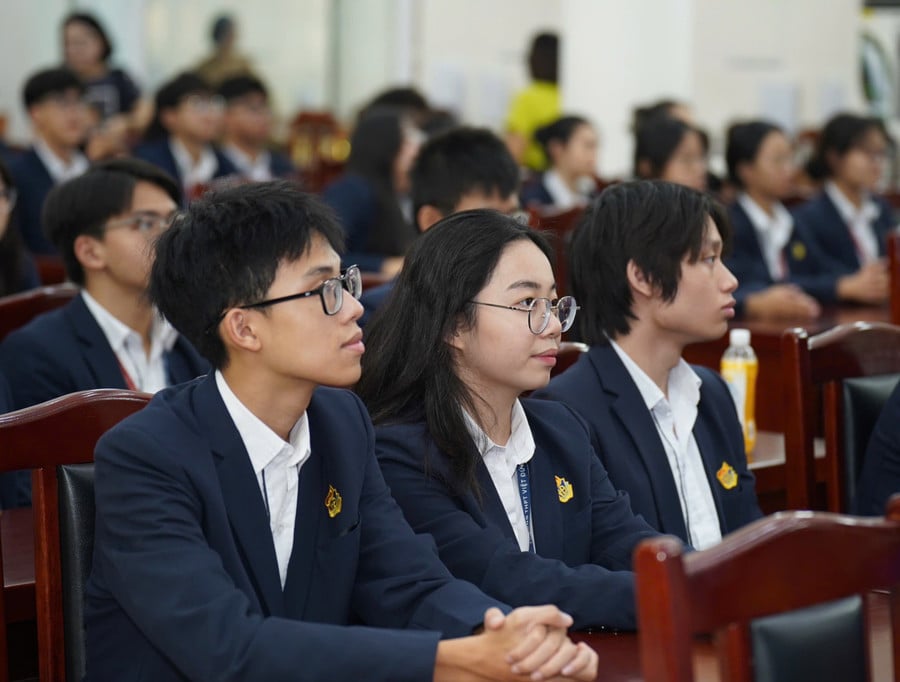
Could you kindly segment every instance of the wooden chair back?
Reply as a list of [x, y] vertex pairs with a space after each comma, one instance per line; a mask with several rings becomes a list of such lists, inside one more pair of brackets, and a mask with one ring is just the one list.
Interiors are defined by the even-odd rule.
[[557, 296], [563, 296], [570, 292], [571, 288], [568, 264], [569, 244], [572, 232], [577, 226], [584, 212], [584, 207], [576, 207], [561, 212], [549, 207], [529, 207], [530, 224], [537, 229], [547, 232], [554, 250], [555, 259], [553, 264], [557, 287]]
[[69, 302], [79, 291], [78, 287], [72, 284], [59, 284], [51, 286], [46, 286], [0, 298], [0, 342], [4, 339], [9, 333], [28, 323], [36, 316], [63, 306]]
[[[92, 462], [96, 443], [107, 430], [126, 417], [143, 408], [150, 399], [149, 394], [113, 389], [95, 389], [71, 394], [18, 411], [0, 415], [0, 440], [3, 444], [3, 456], [0, 460], [0, 471], [31, 470], [35, 541], [35, 590], [38, 642], [39, 678], [44, 682], [62, 682], [66, 681], [65, 642], [62, 606], [62, 586], [57, 468], [63, 465]], [[6, 618], [0, 620], [0, 681], [7, 682], [7, 660]], [[0, 589], [0, 612], [5, 612], [4, 591]]]
[[66, 279], [66, 272], [61, 257], [54, 255], [40, 254], [33, 256], [34, 261], [41, 283], [46, 286], [65, 283]]
[[[900, 494], [889, 502], [886, 518], [865, 518], [821, 512], [781, 512], [757, 521], [723, 539], [720, 544], [707, 550], [687, 553], [678, 539], [668, 536], [642, 541], [635, 554], [641, 664], [645, 682], [689, 682], [695, 679], [692, 657], [698, 634], [712, 634], [722, 681], [749, 682], [754, 679], [754, 655], [758, 667], [762, 656], [753, 650], [751, 633], [760, 618], [861, 595], [866, 618], [862, 620], [860, 650], [859, 677], [872, 679], [868, 641], [875, 598], [888, 601], [892, 628], [893, 666], [900, 672], [900, 590]], [[819, 641], [810, 630], [821, 624], [799, 611], [798, 634], [811, 637], [813, 646]], [[888, 595], [871, 595], [872, 590], [888, 590]]]
[[887, 236], [887, 247], [889, 274], [889, 292], [890, 320], [892, 324], [900, 325], [900, 233], [893, 231]]
[[[819, 422], [824, 425], [825, 459], [826, 509], [840, 513], [848, 509], [850, 486], [846, 473], [849, 466], [857, 467], [859, 463], [847, 462], [844, 399], [844, 382], [849, 379], [900, 373], [900, 326], [883, 323], [856, 322], [838, 326], [811, 337], [801, 328], [787, 329], [782, 336], [782, 359], [786, 374], [785, 383], [785, 464], [788, 507], [792, 509], [808, 509], [816, 507], [814, 442]], [[816, 409], [817, 396], [821, 393], [822, 403], [821, 422]]]
[[556, 376], [571, 367], [581, 356], [581, 354], [589, 351], [589, 346], [583, 343], [576, 342], [562, 341], [559, 346], [556, 365], [551, 372], [551, 376]]

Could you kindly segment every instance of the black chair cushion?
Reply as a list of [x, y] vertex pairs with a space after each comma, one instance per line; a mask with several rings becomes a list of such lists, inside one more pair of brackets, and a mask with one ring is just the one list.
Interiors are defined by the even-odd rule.
[[61, 567], [66, 670], [68, 680], [82, 680], [85, 673], [85, 641], [83, 619], [85, 586], [91, 569], [94, 540], [95, 509], [94, 494], [94, 464], [62, 465], [57, 470], [60, 525]]
[[862, 597], [855, 596], [825, 604], [755, 620], [750, 626], [755, 678], [756, 682], [863, 682], [867, 681]]

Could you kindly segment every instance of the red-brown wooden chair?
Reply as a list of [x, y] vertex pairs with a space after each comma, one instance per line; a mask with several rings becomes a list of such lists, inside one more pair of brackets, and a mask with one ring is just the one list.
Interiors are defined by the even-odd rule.
[[561, 212], [550, 207], [529, 209], [530, 215], [530, 224], [538, 229], [549, 233], [555, 253], [554, 272], [555, 272], [558, 296], [563, 296], [569, 291], [570, 285], [568, 275], [568, 246], [572, 232], [577, 226], [584, 212], [584, 207], [576, 207]]
[[[847, 511], [868, 438], [883, 404], [896, 384], [900, 367], [900, 327], [884, 323], [857, 322], [839, 326], [811, 337], [801, 328], [786, 330], [782, 337], [782, 355], [785, 372], [785, 465], [788, 508], [809, 509], [821, 506], [816, 497], [814, 445], [818, 424], [824, 424], [826, 509], [836, 512]], [[817, 398], [821, 394], [821, 414], [817, 414]]]
[[583, 343], [563, 341], [558, 348], [557, 363], [551, 371], [551, 376], [556, 376], [571, 367], [581, 356], [585, 352], [589, 351], [589, 346]]
[[74, 284], [60, 284], [52, 286], [46, 286], [0, 298], [0, 342], [11, 332], [26, 324], [38, 315], [58, 308], [68, 303], [80, 291]]
[[893, 230], [887, 237], [887, 246], [889, 277], [889, 293], [890, 319], [893, 324], [900, 325], [900, 234]]
[[66, 272], [61, 257], [54, 255], [34, 255], [33, 257], [39, 278], [42, 284], [46, 286], [65, 283], [66, 279]]
[[[712, 635], [722, 681], [745, 682], [761, 679], [799, 679], [796, 668], [810, 670], [828, 666], [829, 676], [814, 679], [897, 679], [900, 661], [900, 496], [895, 496], [888, 505], [887, 518], [865, 518], [821, 512], [781, 512], [757, 521], [727, 537], [719, 545], [703, 551], [687, 553], [678, 539], [668, 536], [643, 541], [636, 550], [635, 560], [641, 665], [645, 682], [689, 682], [695, 679], [692, 658], [699, 635]], [[874, 610], [886, 602], [891, 613], [894, 677], [876, 677], [868, 655]], [[823, 625], [831, 626], [831, 637], [840, 637], [838, 646], [821, 646]], [[815, 612], [796, 611], [820, 604]], [[805, 646], [820, 650], [811, 657]], [[852, 666], [851, 677], [839, 671]], [[872, 594], [872, 590], [888, 590], [888, 594]]]
[[[3, 456], [0, 460], [0, 472], [32, 469], [32, 490], [34, 521], [34, 559], [39, 673], [41, 682], [60, 682], [82, 678], [76, 671], [67, 676], [67, 650], [71, 645], [82, 646], [81, 620], [70, 612], [70, 636], [67, 641], [64, 623], [64, 592], [61, 562], [64, 558], [71, 564], [73, 557], [62, 557], [60, 527], [68, 521], [59, 514], [58, 473], [62, 467], [93, 462], [94, 447], [101, 435], [124, 418], [144, 407], [151, 395], [114, 389], [96, 389], [72, 394], [0, 416], [0, 440]], [[7, 681], [7, 654], [6, 621], [4, 616], [0, 621], [0, 681]], [[0, 589], [0, 612], [5, 613], [5, 600]], [[80, 617], [80, 602], [74, 606]], [[93, 513], [88, 522], [93, 524]]]

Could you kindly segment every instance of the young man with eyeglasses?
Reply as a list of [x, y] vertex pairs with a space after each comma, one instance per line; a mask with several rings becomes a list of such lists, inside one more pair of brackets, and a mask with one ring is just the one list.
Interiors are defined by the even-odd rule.
[[23, 101], [33, 129], [34, 137], [32, 147], [10, 165], [19, 192], [17, 213], [19, 226], [27, 247], [34, 254], [53, 254], [57, 250], [41, 229], [41, 210], [46, 196], [55, 185], [78, 176], [87, 169], [89, 162], [80, 150], [88, 130], [88, 112], [83, 100], [84, 87], [75, 74], [64, 67], [37, 72], [27, 80], [23, 89]]
[[563, 402], [587, 421], [594, 448], [615, 487], [629, 494], [633, 511], [661, 532], [675, 535], [699, 549], [716, 545], [722, 536], [760, 517], [753, 476], [748, 469], [741, 427], [730, 395], [720, 375], [706, 368], [688, 365], [682, 358], [685, 345], [721, 338], [734, 315], [736, 280], [720, 259], [731, 237], [725, 210], [699, 191], [666, 182], [644, 181], [611, 186], [590, 206], [569, 247], [573, 292], [581, 307], [580, 322], [584, 338], [592, 349], [534, 396]]
[[353, 384], [360, 375], [361, 341], [358, 268], [339, 272], [342, 230], [321, 202], [281, 181], [237, 186], [194, 202], [185, 217], [159, 239], [149, 294], [162, 313], [198, 347], [216, 370], [209, 376], [162, 392], [144, 409], [105, 434], [96, 448], [96, 532], [94, 560], [86, 591], [87, 680], [315, 680], [514, 680], [540, 668], [544, 679], [562, 677], [590, 680], [596, 675], [596, 654], [567, 640], [565, 629], [572, 620], [551, 606], [517, 610], [504, 616], [498, 604], [467, 583], [453, 580], [436, 556], [431, 540], [413, 535], [388, 491], [375, 460], [372, 427], [362, 403], [349, 391], [332, 388]]

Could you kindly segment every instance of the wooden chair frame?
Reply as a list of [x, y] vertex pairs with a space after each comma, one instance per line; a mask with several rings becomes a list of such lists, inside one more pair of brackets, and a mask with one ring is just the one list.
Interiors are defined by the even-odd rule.
[[4, 339], [10, 332], [30, 322], [34, 317], [66, 305], [79, 292], [79, 288], [72, 284], [61, 284], [50, 286], [46, 286], [0, 298], [0, 342]]

